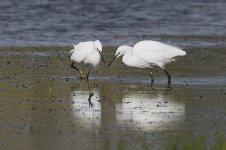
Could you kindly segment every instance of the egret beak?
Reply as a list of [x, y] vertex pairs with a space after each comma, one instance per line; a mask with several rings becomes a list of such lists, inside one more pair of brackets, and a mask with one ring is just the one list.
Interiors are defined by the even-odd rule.
[[111, 61], [108, 65], [107, 67], [108, 69], [113, 62], [118, 56], [119, 55], [115, 55]]
[[104, 64], [106, 66], [104, 58], [100, 50], [98, 49], [97, 49], [99, 53]]

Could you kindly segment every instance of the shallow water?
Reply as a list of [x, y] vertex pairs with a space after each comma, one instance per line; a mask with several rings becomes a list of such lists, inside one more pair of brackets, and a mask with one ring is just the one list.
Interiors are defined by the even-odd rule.
[[70, 45], [77, 42], [98, 39], [108, 46], [115, 45], [130, 44], [132, 45], [138, 41], [146, 39], [156, 40], [183, 47], [188, 46], [226, 46], [226, 11], [225, 13], [226, 4], [226, 0], [190, 0], [188, 1], [174, 0], [167, 1], [163, 0], [113, 0], [96, 1], [90, 0], [40, 0], [26, 1], [10, 0], [1, 0], [0, 11], [0, 46], [37, 45]]
[[[27, 149], [31, 150], [46, 149], [50, 150], [71, 149], [151, 149], [167, 149], [172, 143], [175, 146], [186, 143], [187, 136], [194, 140], [200, 136], [204, 136], [204, 142], [200, 144], [209, 147], [214, 144], [217, 145], [219, 141], [225, 141], [226, 108], [226, 82], [225, 75], [226, 57], [224, 48], [212, 48], [186, 49], [188, 55], [177, 59], [177, 61], [169, 65], [168, 69], [172, 76], [172, 89], [168, 91], [166, 77], [162, 71], [156, 68], [154, 73], [155, 81], [153, 88], [150, 85], [150, 79], [148, 70], [129, 68], [124, 65], [119, 61], [116, 61], [109, 70], [104, 69], [102, 64], [97, 70], [90, 73], [90, 82], [81, 81], [77, 78], [77, 74], [70, 66], [68, 51], [71, 47], [16, 47], [12, 48], [1, 48], [0, 55], [2, 61], [1, 65], [0, 100], [0, 149], [8, 150], [15, 149]], [[105, 47], [104, 55], [107, 61], [113, 56], [113, 51], [116, 47]], [[95, 94], [90, 98], [94, 107], [89, 107], [88, 97], [91, 91]]]

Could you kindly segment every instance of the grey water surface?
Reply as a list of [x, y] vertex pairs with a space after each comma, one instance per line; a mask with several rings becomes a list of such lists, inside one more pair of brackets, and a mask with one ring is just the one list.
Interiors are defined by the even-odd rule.
[[116, 46], [124, 44], [128, 44], [133, 45], [135, 42], [146, 39], [158, 40], [167, 43], [184, 47], [187, 46], [226, 46], [226, 10], [226, 1], [222, 0], [191, 0], [187, 1], [179, 0], [171, 0], [167, 1], [163, 0], [104, 0], [100, 1], [88, 0], [35, 0], [31, 1], [5, 0], [1, 0], [0, 9], [0, 45], [6, 46], [31, 45], [70, 45], [82, 41], [98, 39], [102, 41], [105, 46]]

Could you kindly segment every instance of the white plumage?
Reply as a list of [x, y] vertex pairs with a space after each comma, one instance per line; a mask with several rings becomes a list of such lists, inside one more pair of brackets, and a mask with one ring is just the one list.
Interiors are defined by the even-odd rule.
[[76, 66], [75, 68], [75, 63], [83, 63], [92, 65], [95, 69], [100, 62], [100, 58], [102, 58], [103, 62], [105, 63], [104, 59], [101, 53], [102, 51], [102, 45], [99, 40], [95, 40], [97, 41], [91, 41], [81, 42], [76, 45], [73, 45], [74, 47], [75, 48], [70, 51], [71, 54], [72, 52], [71, 59], [73, 62], [70, 66], [80, 72], [80, 78], [84, 78], [85, 77], [82, 71], [80, 71]]
[[84, 63], [93, 65], [93, 67], [96, 67], [100, 62], [100, 52], [99, 54], [98, 49], [101, 53], [102, 51], [102, 46], [100, 42], [100, 41], [96, 40], [98, 41], [92, 42], [94, 41], [81, 42], [76, 45], [72, 45], [74, 46], [74, 49], [73, 49], [69, 52], [72, 53], [71, 58], [71, 60], [76, 61], [74, 62], [79, 63], [84, 62]]
[[[120, 46], [117, 50], [115, 54], [115, 56], [109, 64], [108, 68], [114, 60], [115, 59], [121, 56], [123, 56], [122, 61], [127, 65], [132, 67], [145, 68], [153, 68], [153, 66], [158, 66], [162, 68], [166, 74], [168, 78], [168, 84], [172, 83], [171, 82], [171, 77], [170, 75], [165, 68], [165, 64], [169, 63], [173, 61], [174, 61], [174, 57], [178, 56], [182, 56], [186, 55], [186, 52], [176, 47], [172, 46], [160, 42], [148, 40], [146, 41], [142, 41], [137, 43], [132, 47], [126, 45]], [[154, 81], [152, 74], [152, 70], [151, 71], [151, 72], [152, 84]]]

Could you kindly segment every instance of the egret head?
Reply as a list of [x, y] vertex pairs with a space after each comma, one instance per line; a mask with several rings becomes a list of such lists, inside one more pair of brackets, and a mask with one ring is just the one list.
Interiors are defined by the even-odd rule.
[[125, 54], [129, 51], [132, 50], [132, 47], [125, 45], [118, 47], [118, 49], [116, 51], [115, 55], [109, 64], [108, 67], [110, 67], [110, 66], [115, 59], [119, 58], [119, 57], [124, 55]]
[[102, 52], [102, 45], [100, 41], [99, 40], [95, 40], [97, 41], [94, 41], [94, 46], [98, 51]]
[[126, 54], [127, 51], [132, 49], [132, 47], [125, 45], [118, 47], [118, 49], [116, 51], [115, 55], [116, 59], [121, 56], [125, 54]]

